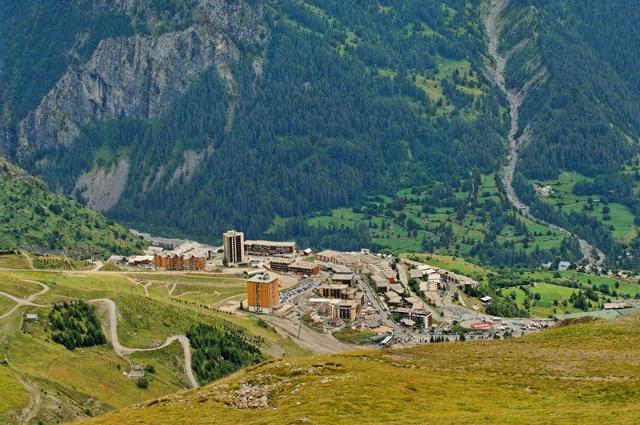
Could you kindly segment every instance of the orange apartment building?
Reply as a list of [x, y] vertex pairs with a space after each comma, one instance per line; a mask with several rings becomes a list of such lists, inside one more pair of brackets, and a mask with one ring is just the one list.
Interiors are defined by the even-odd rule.
[[205, 256], [181, 255], [169, 253], [161, 253], [154, 256], [154, 265], [156, 268], [174, 271], [189, 270], [205, 270]]
[[247, 289], [248, 309], [251, 311], [263, 313], [271, 313], [275, 307], [279, 305], [279, 288], [280, 282], [279, 278], [275, 275], [267, 273], [263, 273], [254, 276], [247, 281]]

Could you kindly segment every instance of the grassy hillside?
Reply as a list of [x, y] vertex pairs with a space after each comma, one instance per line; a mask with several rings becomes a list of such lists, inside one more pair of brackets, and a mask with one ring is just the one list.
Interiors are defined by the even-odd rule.
[[63, 196], [52, 193], [42, 181], [30, 176], [24, 171], [0, 157], [0, 250], [23, 249], [51, 252], [63, 252], [69, 255], [86, 257], [95, 256], [103, 257], [115, 253], [132, 253], [142, 249], [143, 242], [131, 234], [127, 229]]
[[[640, 357], [638, 325], [640, 318], [636, 316], [615, 321], [593, 321], [566, 326], [515, 340], [444, 344], [400, 350], [363, 351], [331, 356], [281, 360], [248, 369], [208, 387], [171, 396], [90, 420], [89, 424], [128, 423], [170, 424], [182, 422], [216, 424], [238, 423], [257, 424], [286, 423], [343, 424], [358, 423], [413, 424], [436, 423], [506, 423], [521, 424], [544, 423], [637, 423], [640, 419], [637, 398], [640, 394]], [[246, 408], [261, 403], [265, 409]], [[255, 395], [253, 403], [246, 394]]]
[[[34, 423], [57, 423], [99, 414], [172, 393], [188, 387], [184, 369], [184, 355], [181, 347], [175, 343], [159, 351], [132, 354], [128, 359], [155, 368], [155, 373], [147, 373], [148, 389], [136, 387], [136, 380], [127, 378], [122, 372], [131, 370], [129, 362], [117, 356], [109, 344], [71, 350], [53, 341], [52, 328], [47, 324], [50, 307], [23, 307], [0, 319], [0, 360], [8, 359], [8, 364], [0, 364], [0, 423], [21, 423], [18, 417], [30, 414], [36, 394], [40, 394], [40, 402], [33, 411]], [[270, 328], [260, 326], [257, 317], [225, 314], [209, 309], [237, 299], [244, 282], [239, 276], [201, 273], [193, 276], [156, 273], [132, 274], [75, 270], [31, 270], [24, 256], [0, 255], [0, 266], [24, 270], [0, 271], [0, 291], [19, 298], [25, 298], [44, 290], [38, 281], [50, 289], [34, 298], [35, 303], [45, 305], [74, 300], [113, 299], [118, 309], [118, 333], [121, 343], [128, 347], [149, 347], [173, 334], [186, 334], [189, 328], [199, 323], [212, 326], [224, 333], [232, 331], [236, 337], [240, 335], [250, 342], [256, 342], [265, 357], [291, 357], [308, 353], [290, 338], [281, 336]], [[0, 294], [0, 317], [10, 311], [17, 303]], [[26, 312], [36, 312], [41, 318], [36, 323], [23, 320]], [[99, 308], [100, 323], [106, 323], [106, 313]], [[145, 284], [149, 297], [145, 297]]]
[[[325, 241], [314, 233], [310, 233], [301, 238], [300, 231], [284, 219], [276, 220], [271, 230], [280, 237], [298, 237], [302, 246], [324, 247], [322, 243], [337, 242], [344, 249], [358, 249], [364, 246], [380, 248], [396, 252], [411, 252], [430, 251], [458, 256], [475, 257], [492, 266], [537, 265], [558, 257], [580, 259], [576, 244], [558, 231], [538, 224], [512, 211], [495, 174], [483, 175], [477, 174], [461, 180], [460, 184], [450, 187], [439, 184], [400, 190], [392, 197], [379, 195], [368, 197], [362, 204], [352, 208], [339, 208], [308, 217], [306, 222], [310, 229], [330, 228], [353, 230], [338, 240]], [[351, 238], [352, 232], [364, 232], [369, 236], [369, 243]], [[353, 242], [362, 244], [352, 246]]]

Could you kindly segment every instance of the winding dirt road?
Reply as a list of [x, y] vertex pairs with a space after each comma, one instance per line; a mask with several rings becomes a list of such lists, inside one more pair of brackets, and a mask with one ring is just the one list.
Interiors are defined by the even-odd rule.
[[[520, 141], [517, 137], [519, 130], [519, 110], [531, 87], [545, 78], [547, 71], [544, 67], [535, 74], [519, 89], [511, 89], [507, 87], [505, 77], [505, 68], [511, 54], [515, 50], [529, 42], [528, 38], [524, 39], [509, 52], [503, 55], [498, 50], [500, 30], [498, 21], [509, 0], [488, 0], [489, 9], [484, 20], [485, 27], [488, 38], [488, 51], [495, 63], [495, 68], [487, 67], [490, 75], [496, 84], [507, 97], [510, 109], [511, 124], [508, 136], [510, 151], [507, 164], [504, 169], [503, 176], [503, 185], [508, 199], [521, 214], [535, 222], [546, 226], [567, 235], [578, 239], [583, 257], [591, 264], [602, 265], [605, 260], [605, 256], [602, 252], [571, 232], [558, 226], [540, 219], [532, 215], [529, 207], [519, 199], [513, 187], [513, 180], [518, 159], [518, 152]], [[528, 127], [522, 132], [526, 135], [530, 133]]]
[[159, 350], [164, 348], [176, 341], [180, 343], [183, 349], [185, 361], [185, 373], [192, 388], [196, 388], [199, 386], [192, 370], [191, 359], [191, 349], [189, 339], [183, 335], [175, 335], [169, 336], [161, 346], [153, 348], [131, 348], [123, 346], [119, 340], [117, 332], [117, 308], [114, 302], [109, 299], [95, 299], [88, 301], [92, 303], [99, 303], [105, 306], [108, 315], [107, 328], [114, 351], [119, 357], [125, 357], [136, 352], [147, 352]]
[[12, 309], [0, 316], [0, 320], [10, 315], [14, 312], [20, 307], [24, 306], [43, 307], [48, 307], [51, 305], [46, 305], [38, 304], [33, 302], [35, 298], [49, 291], [49, 287], [41, 282], [31, 280], [23, 279], [23, 281], [40, 285], [43, 289], [39, 292], [31, 295], [26, 298], [22, 298], [16, 297], [10, 294], [0, 291], [0, 295], [4, 296], [10, 299], [16, 303], [16, 304]]

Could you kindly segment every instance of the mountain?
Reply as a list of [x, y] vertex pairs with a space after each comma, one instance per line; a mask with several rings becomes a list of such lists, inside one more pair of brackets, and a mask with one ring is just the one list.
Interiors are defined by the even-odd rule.
[[[638, 138], [639, 82], [632, 70], [637, 64], [636, 6], [620, 0], [610, 9], [595, 1], [484, 0], [389, 0], [373, 3], [295, 0], [73, 0], [57, 6], [46, 0], [6, 1], [0, 8], [0, 151], [59, 191], [112, 218], [142, 230], [216, 241], [226, 228], [242, 228], [251, 237], [295, 238], [318, 248], [358, 249], [363, 246], [400, 251], [436, 250], [446, 254], [472, 256], [495, 266], [532, 265], [563, 257], [638, 269], [640, 249], [637, 233], [640, 223]], [[495, 11], [496, 51], [504, 58], [503, 87], [495, 81], [495, 59], [490, 52], [486, 18]], [[517, 117], [513, 135], [518, 141], [517, 152], [509, 152], [509, 126]], [[552, 197], [541, 196], [536, 186], [553, 188]], [[506, 171], [508, 183], [494, 185]], [[513, 192], [526, 207], [513, 202]]]
[[51, 193], [44, 182], [31, 176], [25, 171], [0, 156], [0, 250], [26, 249], [38, 252], [50, 252], [64, 253], [71, 256], [81, 256], [85, 258], [92, 256], [107, 256], [113, 253], [125, 254], [139, 252], [144, 246], [142, 241], [118, 224], [64, 196]]
[[[591, 241], [611, 258], [629, 266], [634, 262], [628, 259], [639, 257], [636, 227], [640, 220], [640, 205], [638, 201], [638, 143], [640, 139], [640, 90], [637, 76], [631, 72], [638, 60], [638, 34], [633, 29], [640, 13], [635, 5], [622, 1], [608, 3], [606, 8], [601, 2], [565, 0], [550, 2], [531, 0], [514, 0], [507, 3], [502, 15], [500, 49], [507, 56], [506, 75], [507, 86], [522, 96], [518, 134], [520, 159], [517, 168], [515, 185], [522, 199], [531, 205], [536, 216], [569, 229]], [[538, 198], [530, 185], [532, 181], [553, 181], [562, 178], [563, 173], [574, 173], [564, 204], [552, 209]], [[590, 198], [600, 202], [600, 206], [585, 205]], [[577, 202], [579, 208], [570, 207]]]
[[203, 388], [162, 398], [86, 421], [91, 424], [121, 423], [126, 424], [165, 424], [187, 422], [197, 424], [251, 423], [256, 424], [279, 423], [402, 423], [411, 424], [434, 423], [600, 423], [603, 419], [616, 423], [631, 423], [640, 419], [636, 403], [638, 371], [638, 316], [612, 321], [597, 320], [565, 326], [515, 340], [483, 341], [424, 346], [397, 350], [368, 350], [325, 356], [278, 360], [250, 368]]
[[[0, 36], [1, 77], [5, 151], [52, 186], [119, 220], [215, 240], [226, 227], [241, 227], [254, 236], [268, 230], [276, 217], [290, 217], [357, 202], [367, 193], [382, 193], [412, 185], [454, 180], [471, 169], [486, 171], [496, 168], [503, 151], [503, 134], [498, 95], [484, 76], [480, 52], [483, 48], [478, 2], [396, 1], [384, 5], [346, 4], [342, 2], [173, 0], [163, 2], [75, 0], [55, 9], [45, 0], [31, 0], [2, 5], [1, 21], [17, 24]], [[24, 37], [31, 37], [28, 51], [17, 48]], [[54, 40], [46, 35], [56, 31]]]

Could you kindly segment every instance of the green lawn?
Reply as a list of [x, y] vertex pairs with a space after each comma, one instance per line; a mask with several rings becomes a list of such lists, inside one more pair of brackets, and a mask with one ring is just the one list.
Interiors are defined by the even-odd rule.
[[[367, 224], [373, 242], [389, 250], [396, 252], [419, 252], [423, 250], [422, 241], [427, 237], [431, 237], [437, 226], [444, 224], [451, 225], [455, 238], [448, 248], [438, 247], [438, 253], [459, 256], [468, 255], [474, 244], [485, 239], [489, 224], [483, 218], [485, 201], [500, 202], [494, 174], [481, 175], [481, 186], [478, 190], [478, 205], [476, 209], [469, 211], [462, 220], [457, 220], [455, 207], [438, 207], [433, 211], [425, 213], [423, 209], [428, 189], [401, 189], [395, 195], [407, 200], [401, 210], [394, 209], [394, 199], [378, 196], [369, 198], [364, 206], [374, 206], [374, 214], [365, 215], [366, 209], [356, 212], [351, 208], [335, 208], [330, 215], [317, 216], [308, 219], [308, 224], [319, 226], [354, 227], [362, 223]], [[533, 222], [522, 216], [517, 216], [529, 230], [530, 239], [527, 247], [523, 235], [516, 235], [512, 226], [505, 226], [496, 239], [500, 242], [514, 242], [517, 249], [523, 249], [530, 253], [537, 248], [545, 250], [559, 248], [566, 235]], [[467, 200], [471, 193], [462, 189], [454, 193], [456, 200]], [[418, 225], [418, 229], [414, 235], [409, 235], [407, 220], [412, 220]]]
[[[574, 292], [578, 292], [578, 289], [564, 287], [556, 285], [544, 283], [540, 283], [533, 287], [528, 288], [532, 294], [540, 293], [541, 299], [532, 301], [531, 314], [536, 317], [547, 317], [553, 315], [554, 301], [558, 300], [557, 313], [560, 314], [571, 313], [579, 311], [569, 303], [566, 307], [562, 306], [561, 302], [568, 299]], [[516, 301], [522, 309], [526, 295], [522, 289], [518, 288], [510, 288], [503, 291], [503, 296], [508, 296], [512, 293], [516, 293]]]
[[[547, 271], [545, 272], [535, 272], [527, 273], [524, 275], [532, 280], [539, 282], [551, 281], [580, 282], [590, 286], [593, 284], [599, 286], [603, 284], [607, 285], [611, 291], [615, 290], [621, 295], [628, 295], [633, 297], [640, 292], [640, 284], [637, 282], [627, 282], [612, 278], [603, 276], [587, 275], [568, 270], [570, 271], [559, 272], [561, 277], [559, 279], [554, 277], [556, 272]], [[616, 282], [618, 282], [619, 287], [616, 289]]]
[[602, 210], [604, 206], [600, 201], [600, 196], [592, 196], [594, 208], [590, 210], [585, 209], [589, 196], [578, 196], [573, 194], [573, 188], [578, 182], [587, 181], [592, 181], [593, 179], [574, 172], [562, 172], [558, 178], [554, 180], [536, 181], [530, 181], [531, 184], [536, 183], [546, 186], [551, 186], [554, 190], [554, 195], [550, 197], [540, 197], [544, 202], [557, 207], [564, 213], [577, 212], [584, 212], [588, 215], [602, 222], [604, 225], [613, 227], [612, 233], [614, 238], [628, 243], [636, 234], [638, 227], [634, 225], [634, 217], [629, 208], [624, 205], [615, 203], [610, 203], [606, 206], [610, 209], [609, 215], [611, 219], [605, 220], [605, 215]]
[[366, 344], [370, 342], [368, 339], [376, 335], [376, 333], [371, 331], [361, 330], [357, 330], [350, 328], [345, 327], [333, 333], [333, 336], [340, 341], [349, 344]]
[[26, 406], [29, 401], [29, 395], [27, 391], [16, 377], [15, 373], [8, 366], [0, 366], [0, 387], [2, 395], [0, 398], [0, 422], [9, 424], [12, 419], [13, 414], [18, 413], [20, 409]]
[[35, 283], [29, 282], [22, 279], [14, 274], [2, 273], [0, 276], [0, 291], [4, 292], [19, 298], [25, 298], [42, 290], [41, 286]]
[[19, 254], [6, 254], [4, 255], [0, 255], [0, 268], [23, 269], [28, 269], [29, 265], [25, 258]]

